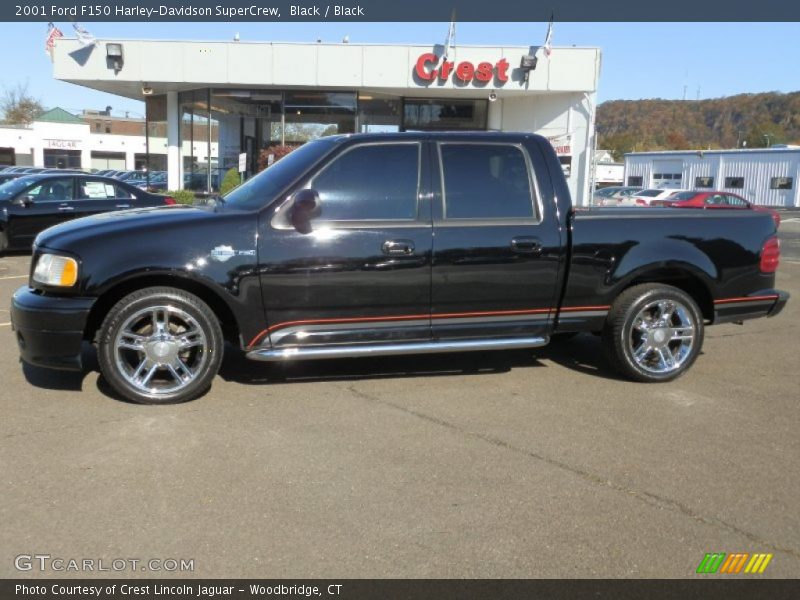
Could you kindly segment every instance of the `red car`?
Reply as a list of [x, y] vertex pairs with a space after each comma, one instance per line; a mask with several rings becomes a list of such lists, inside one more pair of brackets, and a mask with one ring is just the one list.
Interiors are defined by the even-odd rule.
[[769, 213], [778, 227], [781, 221], [780, 213], [767, 207], [756, 205], [733, 193], [718, 191], [683, 191], [667, 199], [653, 201], [651, 206], [665, 206], [683, 208], [726, 209], [747, 209]]

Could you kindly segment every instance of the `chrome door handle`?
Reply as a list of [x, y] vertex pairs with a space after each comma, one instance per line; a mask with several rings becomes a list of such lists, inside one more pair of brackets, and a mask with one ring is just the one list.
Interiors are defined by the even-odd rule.
[[116, 207], [122, 209], [129, 208], [132, 206], [129, 204], [117, 204]]
[[61, 211], [65, 212], [68, 211], [73, 211], [74, 209], [75, 208], [69, 205], [63, 204], [59, 206], [58, 210]]
[[532, 254], [539, 254], [542, 250], [541, 242], [538, 238], [526, 236], [519, 236], [521, 237], [516, 237], [511, 240], [511, 247], [514, 252]]
[[415, 248], [414, 243], [410, 240], [386, 240], [382, 246], [382, 252], [387, 255], [396, 256], [407, 256], [413, 254]]

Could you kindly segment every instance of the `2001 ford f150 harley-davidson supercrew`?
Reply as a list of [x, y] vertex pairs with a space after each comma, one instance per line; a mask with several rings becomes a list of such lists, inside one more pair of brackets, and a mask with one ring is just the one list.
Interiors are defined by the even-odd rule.
[[548, 142], [535, 134], [479, 133], [358, 134], [323, 138], [300, 147], [211, 206], [140, 209], [92, 216], [51, 227], [36, 238], [30, 280], [12, 299], [12, 320], [23, 361], [46, 367], [80, 370], [82, 341], [96, 342], [101, 373], [120, 395], [140, 403], [189, 401], [208, 389], [219, 367], [225, 339], [242, 348], [248, 358], [266, 361], [540, 347], [554, 335], [582, 331], [600, 333], [610, 362], [631, 379], [647, 382], [669, 381], [687, 371], [701, 350], [705, 325], [778, 314], [789, 296], [773, 288], [780, 251], [771, 215], [753, 211], [703, 211], [675, 208], [574, 210], [559, 160]]

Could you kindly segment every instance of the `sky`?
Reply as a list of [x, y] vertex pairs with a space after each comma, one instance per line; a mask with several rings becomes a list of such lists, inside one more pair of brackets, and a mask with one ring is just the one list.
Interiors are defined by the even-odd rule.
[[[563, 23], [555, 22], [552, 46], [596, 46], [602, 49], [602, 63], [598, 100], [655, 98], [682, 99], [711, 98], [741, 93], [800, 91], [800, 23]], [[213, 40], [231, 40], [237, 31], [242, 41], [340, 41], [346, 34], [352, 43], [445, 43], [448, 23], [93, 23], [81, 24], [98, 38]], [[6, 57], [0, 70], [0, 91], [22, 84], [47, 107], [59, 106], [76, 113], [85, 108], [101, 109], [111, 105], [115, 113], [129, 110], [132, 116], [143, 116], [143, 103], [54, 80], [50, 60], [44, 51], [46, 23], [5, 23], [0, 23], [0, 56]], [[540, 45], [545, 37], [546, 23], [456, 23], [456, 45]], [[73, 33], [70, 23], [56, 23], [67, 37]]]

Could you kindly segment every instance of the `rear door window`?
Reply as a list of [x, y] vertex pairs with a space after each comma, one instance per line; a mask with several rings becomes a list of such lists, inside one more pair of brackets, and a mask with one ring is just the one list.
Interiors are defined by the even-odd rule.
[[510, 144], [476, 144], [442, 143], [439, 147], [441, 163], [445, 219], [476, 219], [485, 220], [508, 219], [532, 219], [536, 217], [533, 188], [526, 156], [521, 147]]
[[82, 199], [94, 199], [98, 200], [119, 199], [131, 199], [133, 195], [120, 185], [102, 180], [82, 179], [79, 185], [79, 197]]

